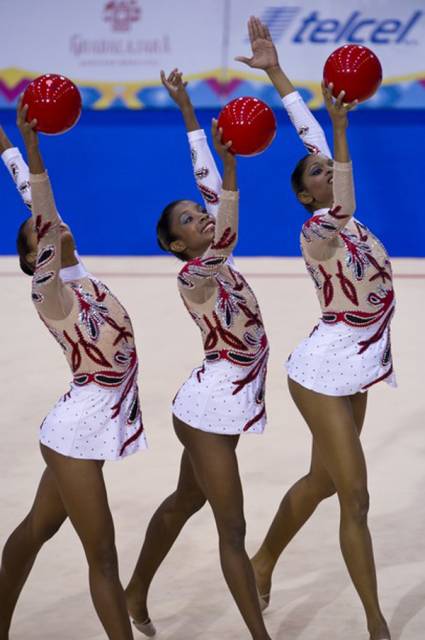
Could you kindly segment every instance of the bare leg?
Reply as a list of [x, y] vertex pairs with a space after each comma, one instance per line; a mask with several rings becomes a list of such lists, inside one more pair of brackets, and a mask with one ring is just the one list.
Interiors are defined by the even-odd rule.
[[114, 527], [107, 499], [102, 470], [102, 462], [96, 461], [75, 459], [63, 456], [42, 445], [41, 449], [44, 460], [54, 475], [64, 507], [83, 545], [88, 562], [90, 587], [93, 603], [109, 640], [132, 640], [133, 636], [126, 608], [124, 594], [118, 575], [118, 563], [114, 538]]
[[371, 539], [367, 523], [369, 503], [366, 466], [358, 432], [353, 415], [353, 407], [349, 398], [325, 396], [309, 390], [289, 379], [289, 387], [292, 398], [309, 426], [324, 466], [328, 472], [337, 491], [341, 511], [340, 528], [340, 541], [342, 553], [351, 578], [364, 606], [371, 640], [382, 640], [390, 638], [389, 630], [379, 607], [375, 566]]
[[243, 496], [235, 450], [239, 437], [214, 434], [194, 429], [174, 417], [174, 425], [177, 436], [189, 453], [198, 481], [205, 496], [212, 508], [218, 531], [221, 564], [224, 576], [235, 601], [254, 640], [270, 640], [262, 618], [256, 588], [253, 570], [245, 550], [245, 523], [243, 511]]
[[148, 526], [142, 548], [134, 571], [126, 591], [127, 606], [132, 618], [141, 623], [148, 621], [147, 598], [148, 592], [151, 582], [159, 567], [171, 548], [187, 520], [203, 506], [206, 500], [200, 488], [195, 476], [188, 452], [184, 450], [181, 461], [180, 473], [176, 491], [166, 498], [155, 512]]
[[[268, 604], [270, 595], [273, 570], [281, 554], [288, 544], [313, 513], [321, 501], [335, 494], [336, 492], [333, 481], [323, 464], [316, 445], [313, 440], [310, 470], [307, 475], [298, 480], [287, 492], [281, 502], [267, 534], [262, 544], [252, 560], [259, 592], [263, 601]], [[353, 416], [357, 431], [360, 435], [363, 426], [367, 402], [367, 394], [358, 393], [350, 397]]]
[[33, 565], [37, 555], [43, 544], [57, 532], [67, 516], [52, 473], [47, 467], [41, 478], [34, 502], [29, 513], [8, 539], [3, 550], [0, 572], [0, 640], [7, 640], [11, 620], [19, 596]]

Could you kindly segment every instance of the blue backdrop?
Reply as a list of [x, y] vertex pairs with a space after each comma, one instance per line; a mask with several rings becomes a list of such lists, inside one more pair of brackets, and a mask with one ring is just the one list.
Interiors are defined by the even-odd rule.
[[[85, 112], [77, 126], [69, 133], [56, 137], [42, 136], [42, 149], [53, 184], [58, 207], [64, 219], [72, 226], [80, 254], [109, 255], [153, 255], [161, 253], [156, 243], [155, 223], [164, 205], [177, 198], [199, 199], [193, 180], [187, 141], [180, 114], [176, 110], [154, 111]], [[422, 188], [425, 182], [423, 142], [425, 138], [425, 111], [385, 111], [361, 110], [350, 115], [349, 139], [354, 165], [357, 205], [356, 216], [382, 239], [391, 255], [424, 257], [425, 220]], [[299, 231], [306, 214], [296, 201], [288, 185], [291, 170], [304, 151], [284, 112], [277, 112], [278, 134], [270, 149], [260, 156], [239, 159], [239, 179], [241, 194], [240, 238], [236, 253], [242, 255], [299, 256]], [[0, 195], [3, 232], [0, 237], [0, 254], [14, 254], [16, 229], [27, 212], [5, 169], [0, 172]], [[21, 144], [11, 111], [0, 111], [0, 121], [15, 144]], [[208, 128], [215, 111], [199, 111], [201, 124]], [[330, 136], [327, 113], [314, 112]]]

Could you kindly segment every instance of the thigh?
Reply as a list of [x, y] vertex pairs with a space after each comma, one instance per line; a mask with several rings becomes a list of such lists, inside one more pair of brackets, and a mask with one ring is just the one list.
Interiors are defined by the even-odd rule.
[[36, 537], [40, 536], [44, 538], [49, 537], [55, 533], [63, 523], [68, 516], [61, 498], [56, 480], [53, 473], [47, 466], [42, 475], [29, 516], [30, 518], [32, 531]]
[[99, 461], [76, 459], [64, 456], [42, 445], [42, 453], [47, 465], [54, 475], [63, 504], [70, 519], [86, 551], [108, 547], [114, 542], [114, 533], [112, 517], [110, 512], [102, 470], [103, 463]]
[[358, 393], [349, 397], [352, 409], [354, 419], [357, 427], [358, 433], [361, 433], [363, 426], [366, 412], [367, 404], [368, 392]]
[[366, 466], [357, 426], [354, 417], [351, 402], [349, 397], [326, 396], [307, 389], [289, 379], [289, 387], [292, 398], [311, 430], [316, 448], [324, 467], [329, 474], [339, 494], [343, 492], [351, 493], [355, 489], [365, 489], [367, 482]]
[[231, 436], [211, 433], [192, 428], [174, 417], [174, 424], [177, 435], [188, 452], [198, 482], [204, 494], [212, 508], [216, 519], [233, 518], [237, 515], [243, 517], [243, 495], [235, 449], [238, 442], [239, 436]]
[[189, 501], [190, 504], [194, 503], [201, 504], [205, 501], [205, 496], [199, 482], [188, 450], [185, 447], [181, 459], [180, 469], [176, 492], [176, 497], [179, 503]]
[[[353, 416], [357, 431], [360, 434], [363, 428], [367, 405], [367, 392], [363, 393], [358, 393], [348, 397], [349, 399]], [[323, 483], [330, 482], [330, 477], [324, 466], [317, 446], [313, 438], [312, 451], [310, 473], [319, 481], [323, 481]]]

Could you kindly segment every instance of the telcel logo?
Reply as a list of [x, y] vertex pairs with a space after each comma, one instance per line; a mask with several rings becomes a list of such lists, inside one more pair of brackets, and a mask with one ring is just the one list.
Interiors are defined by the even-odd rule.
[[[367, 17], [360, 11], [353, 11], [346, 20], [322, 18], [318, 11], [313, 11], [305, 17], [301, 17], [301, 24], [291, 38], [292, 42], [298, 44], [306, 43], [323, 44], [344, 42], [362, 44], [369, 43], [378, 44], [415, 44], [409, 37], [413, 30], [424, 15], [423, 11], [418, 10], [405, 20], [390, 18], [383, 19]], [[280, 38], [299, 13], [300, 8], [283, 6], [266, 8], [263, 18], [273, 36]]]

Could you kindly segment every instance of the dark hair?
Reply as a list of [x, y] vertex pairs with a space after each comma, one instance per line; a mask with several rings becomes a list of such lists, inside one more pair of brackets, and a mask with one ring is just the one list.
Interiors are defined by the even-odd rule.
[[26, 256], [30, 249], [27, 238], [27, 234], [25, 230], [25, 226], [30, 218], [27, 218], [20, 226], [18, 232], [16, 240], [16, 246], [19, 257], [19, 262], [21, 270], [27, 275], [32, 277], [35, 271], [35, 267], [29, 264], [26, 259]]
[[[305, 190], [305, 187], [303, 179], [304, 172], [306, 167], [307, 161], [311, 155], [306, 155], [298, 161], [291, 175], [291, 185], [292, 189], [297, 196], [301, 191]], [[302, 205], [310, 212], [314, 211], [313, 205], [306, 204]]]
[[157, 230], [157, 242], [161, 249], [173, 254], [180, 260], [185, 261], [189, 258], [183, 253], [175, 252], [170, 248], [170, 244], [176, 239], [170, 231], [171, 223], [171, 215], [176, 205], [177, 205], [185, 200], [175, 200], [168, 204], [163, 210], [157, 223], [156, 232]]

